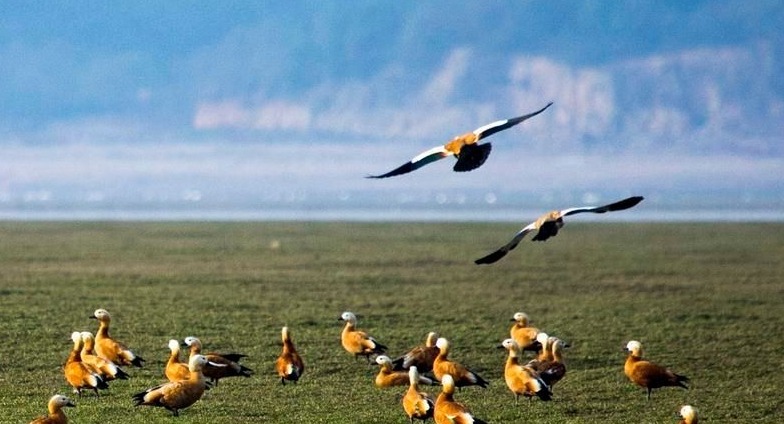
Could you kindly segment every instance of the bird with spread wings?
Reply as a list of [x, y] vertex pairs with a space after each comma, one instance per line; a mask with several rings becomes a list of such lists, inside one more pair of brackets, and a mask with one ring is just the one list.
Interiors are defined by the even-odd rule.
[[435, 161], [451, 156], [455, 156], [457, 161], [452, 169], [457, 172], [464, 172], [474, 170], [483, 164], [489, 155], [492, 148], [490, 143], [479, 144], [480, 141], [494, 134], [519, 124], [528, 119], [541, 113], [553, 104], [550, 102], [540, 110], [518, 117], [496, 121], [480, 127], [475, 130], [456, 137], [447, 143], [427, 150], [414, 157], [408, 162], [384, 174], [367, 176], [367, 178], [386, 178], [411, 172]]
[[557, 235], [558, 231], [564, 224], [563, 218], [567, 216], [586, 212], [599, 213], [603, 213], [628, 209], [635, 206], [643, 200], [643, 196], [634, 196], [613, 203], [601, 206], [585, 206], [551, 211], [541, 216], [535, 221], [529, 224], [516, 233], [514, 237], [508, 243], [497, 250], [475, 261], [476, 264], [491, 264], [496, 262], [505, 256], [509, 251], [513, 250], [528, 233], [538, 230], [537, 234], [533, 237], [532, 241], [544, 241]]

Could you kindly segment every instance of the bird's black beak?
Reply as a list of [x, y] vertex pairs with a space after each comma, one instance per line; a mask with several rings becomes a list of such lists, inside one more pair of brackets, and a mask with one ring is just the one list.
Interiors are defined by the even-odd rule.
[[94, 315], [92, 315], [87, 318], [91, 319], [96, 319], [98, 318]]
[[496, 344], [496, 349], [506, 349], [502, 344], [498, 344], [497, 346]]
[[70, 401], [63, 406], [72, 407], [76, 407], [76, 405], [71, 401]]

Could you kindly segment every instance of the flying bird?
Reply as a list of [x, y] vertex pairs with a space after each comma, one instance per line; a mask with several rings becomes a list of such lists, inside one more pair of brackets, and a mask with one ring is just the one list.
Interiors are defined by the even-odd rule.
[[611, 204], [600, 206], [589, 206], [577, 207], [560, 210], [554, 210], [541, 216], [535, 221], [529, 224], [516, 233], [512, 240], [502, 247], [495, 251], [479, 259], [475, 260], [475, 264], [491, 264], [496, 262], [505, 256], [509, 251], [513, 250], [528, 233], [538, 230], [537, 234], [533, 237], [532, 241], [544, 241], [557, 235], [560, 228], [564, 226], [563, 218], [575, 214], [588, 212], [597, 213], [603, 213], [628, 209], [635, 206], [645, 198], [641, 196], [633, 196]]
[[408, 173], [420, 168], [428, 164], [450, 156], [454, 156], [458, 159], [452, 170], [458, 172], [464, 172], [473, 170], [481, 166], [489, 155], [492, 147], [490, 142], [479, 144], [480, 141], [496, 133], [512, 127], [546, 110], [553, 103], [551, 102], [539, 110], [529, 114], [513, 118], [496, 121], [478, 128], [473, 131], [455, 137], [446, 144], [434, 147], [419, 154], [406, 163], [385, 174], [369, 176], [367, 177], [377, 179], [390, 177]]

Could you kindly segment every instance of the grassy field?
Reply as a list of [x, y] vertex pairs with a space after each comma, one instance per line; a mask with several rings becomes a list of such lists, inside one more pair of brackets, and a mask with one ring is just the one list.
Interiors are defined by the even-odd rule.
[[[96, 329], [96, 321], [87, 319], [97, 307], [109, 309], [113, 317], [113, 333], [148, 361], [143, 369], [127, 369], [133, 379], [114, 382], [101, 398], [85, 395], [67, 412], [74, 423], [236, 423], [240, 422], [407, 423], [399, 401], [405, 389], [376, 389], [371, 381], [377, 369], [351, 357], [341, 349], [339, 314], [347, 309], [360, 315], [359, 327], [372, 333], [396, 355], [421, 342], [429, 330], [451, 339], [453, 357], [492, 381], [488, 389], [466, 388], [456, 394], [477, 416], [494, 423], [677, 423], [676, 413], [684, 402], [696, 406], [707, 423], [779, 423], [784, 418], [781, 332], [784, 324], [784, 224], [569, 224], [562, 235], [545, 243], [525, 242], [501, 262], [480, 268], [473, 261], [506, 241], [518, 227], [511, 224], [206, 223], [0, 223], [0, 422], [25, 423], [44, 412], [47, 399], [54, 393], [71, 394], [60, 369], [70, 349], [70, 332]], [[246, 364], [257, 371], [255, 377], [228, 379], [175, 419], [162, 409], [133, 406], [129, 395], [162, 381], [169, 338], [200, 337], [206, 349], [248, 353]], [[568, 374], [555, 388], [553, 402], [525, 401], [516, 406], [502, 379], [505, 352], [495, 348], [508, 334], [509, 320], [515, 311], [526, 311], [537, 327], [572, 343], [566, 354]], [[651, 402], [623, 376], [624, 346], [631, 338], [642, 342], [648, 357], [692, 378], [690, 391], [668, 387], [654, 392]], [[281, 386], [272, 371], [282, 325], [289, 325], [307, 366], [300, 384]]]

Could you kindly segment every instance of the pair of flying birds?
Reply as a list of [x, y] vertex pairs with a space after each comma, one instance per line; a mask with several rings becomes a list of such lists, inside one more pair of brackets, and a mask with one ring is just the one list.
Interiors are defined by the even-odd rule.
[[[453, 155], [457, 160], [452, 169], [457, 172], [463, 172], [470, 171], [479, 167], [485, 162], [492, 149], [490, 142], [479, 144], [482, 140], [494, 134], [519, 124], [541, 113], [551, 106], [552, 102], [541, 109], [528, 114], [513, 118], [496, 121], [480, 127], [471, 132], [455, 137], [445, 144], [434, 147], [419, 154], [406, 163], [384, 174], [368, 176], [368, 178], [386, 178], [409, 173], [428, 164]], [[551, 237], [557, 235], [559, 229], [564, 225], [563, 218], [567, 216], [585, 212], [600, 213], [623, 210], [633, 207], [643, 200], [643, 196], [634, 196], [613, 203], [601, 206], [590, 206], [576, 207], [552, 211], [543, 215], [517, 232], [511, 241], [497, 250], [475, 261], [476, 264], [490, 264], [499, 260], [518, 245], [528, 233], [539, 230], [533, 238], [534, 241], [544, 241]]]

